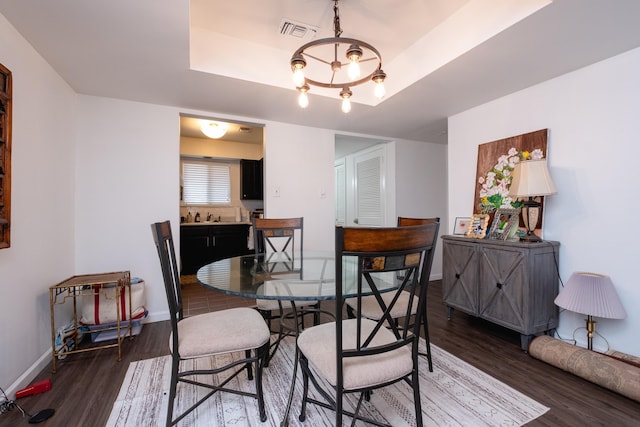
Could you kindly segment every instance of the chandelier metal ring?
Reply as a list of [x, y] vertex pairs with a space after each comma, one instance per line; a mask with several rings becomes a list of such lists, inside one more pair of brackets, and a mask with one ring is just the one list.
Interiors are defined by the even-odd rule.
[[[293, 68], [295, 62], [301, 58], [306, 61], [307, 58], [313, 59], [319, 62], [331, 66], [336, 60], [343, 67], [347, 66], [348, 62], [339, 61], [337, 53], [341, 46], [347, 46], [342, 49], [346, 52], [354, 44], [363, 49], [363, 53], [359, 63], [363, 63], [377, 60], [377, 66], [366, 76], [354, 81], [349, 80], [338, 82], [332, 81], [337, 72], [333, 71], [331, 81], [327, 83], [312, 79], [307, 75], [305, 75], [305, 80], [308, 84], [319, 87], [328, 88], [341, 88], [347, 86], [356, 86], [371, 81], [374, 75], [381, 69], [382, 61], [379, 51], [369, 43], [359, 40], [351, 38], [332, 37], [312, 41], [307, 43], [296, 50], [292, 56], [291, 64]], [[335, 54], [332, 62], [311, 53], [307, 50], [317, 47], [335, 45]], [[367, 58], [367, 52], [374, 55]]]

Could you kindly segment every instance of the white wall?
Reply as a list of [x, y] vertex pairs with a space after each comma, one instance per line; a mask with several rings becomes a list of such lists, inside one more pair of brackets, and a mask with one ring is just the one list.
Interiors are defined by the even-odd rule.
[[[635, 355], [640, 355], [637, 327], [640, 323], [640, 313], [636, 308], [640, 303], [640, 289], [637, 285], [637, 228], [635, 224], [640, 205], [636, 186], [640, 175], [638, 160], [640, 156], [640, 121], [638, 117], [640, 105], [640, 48], [464, 112], [449, 119], [449, 217], [468, 216], [472, 212], [474, 184], [478, 144], [545, 128], [549, 128], [548, 151], [548, 166], [559, 193], [545, 199], [544, 239], [560, 241], [560, 276], [565, 282], [574, 271], [590, 271], [610, 276], [628, 313], [626, 320], [597, 319], [597, 331], [604, 336], [612, 348]], [[562, 338], [571, 338], [575, 329], [584, 326], [583, 314], [561, 312], [559, 331]], [[594, 342], [594, 348], [606, 349], [606, 342], [598, 337]], [[585, 330], [576, 333], [581, 345], [586, 345]], [[623, 217], [629, 218], [625, 224], [618, 221]]]
[[[396, 210], [397, 216], [414, 217], [440, 217], [441, 221], [439, 235], [448, 234], [448, 225], [450, 218], [447, 217], [447, 165], [446, 161], [447, 145], [429, 144], [413, 141], [399, 140], [396, 145]], [[438, 238], [430, 279], [434, 280], [442, 278], [442, 244]]]
[[[315, 250], [333, 250], [334, 244], [334, 137], [335, 132], [330, 130], [304, 127], [280, 123], [267, 123], [265, 130], [265, 154], [264, 159], [265, 177], [264, 210], [267, 218], [304, 216], [304, 249]], [[275, 187], [279, 187], [279, 196], [275, 196]], [[324, 191], [325, 196], [321, 198], [320, 191]]]
[[0, 357], [0, 386], [7, 391], [15, 390], [17, 384], [26, 384], [32, 377], [20, 377], [39, 363], [50, 363], [51, 333], [48, 288], [74, 274], [74, 173], [75, 167], [74, 136], [76, 95], [69, 87], [0, 14], [0, 60], [13, 74], [12, 200], [11, 209], [11, 248], [0, 250]]
[[179, 113], [175, 108], [79, 95], [77, 128], [76, 199], [76, 270], [79, 274], [111, 271], [130, 270], [131, 275], [143, 278], [147, 287], [146, 297], [151, 321], [168, 317], [166, 301], [155, 246], [152, 239], [150, 223], [171, 219], [174, 237], [179, 237]]

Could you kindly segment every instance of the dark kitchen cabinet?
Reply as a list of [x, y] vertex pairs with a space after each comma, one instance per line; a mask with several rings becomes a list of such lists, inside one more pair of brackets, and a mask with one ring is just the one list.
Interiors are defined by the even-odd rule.
[[211, 262], [222, 259], [249, 253], [248, 244], [249, 224], [218, 225], [182, 225], [180, 231], [180, 236], [181, 274], [195, 274], [200, 267]]
[[246, 200], [263, 200], [263, 160], [249, 160], [243, 159], [240, 160], [241, 180], [241, 199]]

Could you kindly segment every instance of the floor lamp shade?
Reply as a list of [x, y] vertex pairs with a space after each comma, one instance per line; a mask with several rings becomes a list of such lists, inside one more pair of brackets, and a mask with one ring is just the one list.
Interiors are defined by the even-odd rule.
[[562, 308], [578, 313], [587, 315], [586, 323], [587, 337], [587, 348], [593, 351], [593, 339], [596, 333], [596, 322], [592, 319], [595, 317], [617, 319], [622, 319], [626, 317], [626, 312], [616, 292], [612, 282], [608, 276], [593, 273], [577, 272], [572, 274], [567, 283], [559, 295], [555, 298], [555, 304]]
[[559, 295], [555, 298], [555, 304], [562, 308], [578, 313], [595, 317], [615, 319], [622, 319], [626, 317], [626, 312], [617, 294], [613, 284], [609, 276], [585, 272], [574, 272]]

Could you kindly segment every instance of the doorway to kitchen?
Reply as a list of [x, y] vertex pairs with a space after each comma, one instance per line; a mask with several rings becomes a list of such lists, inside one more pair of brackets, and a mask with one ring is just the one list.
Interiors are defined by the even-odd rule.
[[179, 197], [180, 221], [180, 236], [179, 243], [181, 276], [194, 275], [203, 265], [220, 259], [250, 253], [253, 244], [250, 232], [252, 213], [263, 209], [262, 190], [263, 177], [264, 125], [218, 118], [180, 114], [180, 193]]

